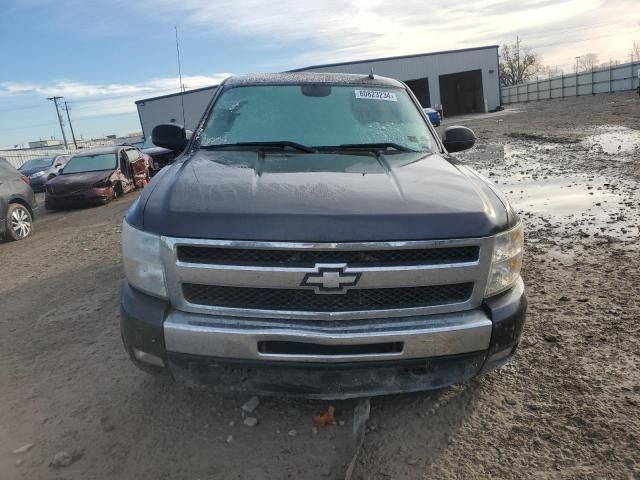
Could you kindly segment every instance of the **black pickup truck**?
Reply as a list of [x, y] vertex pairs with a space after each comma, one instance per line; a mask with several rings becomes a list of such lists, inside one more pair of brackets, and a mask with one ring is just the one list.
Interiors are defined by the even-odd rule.
[[121, 326], [124, 345], [134, 363], [147, 371], [164, 372], [186, 386], [216, 390], [298, 395], [316, 398], [344, 398], [433, 389], [464, 381], [503, 365], [515, 353], [524, 323], [527, 301], [520, 273], [523, 253], [523, 224], [497, 188], [450, 154], [474, 146], [474, 132], [463, 127], [448, 127], [441, 141], [406, 84], [384, 77], [339, 74], [283, 73], [228, 78], [217, 90], [190, 141], [179, 125], [160, 125], [152, 131], [155, 145], [182, 152], [174, 164], [159, 172], [128, 212], [123, 227], [123, 257], [126, 276], [121, 299]]

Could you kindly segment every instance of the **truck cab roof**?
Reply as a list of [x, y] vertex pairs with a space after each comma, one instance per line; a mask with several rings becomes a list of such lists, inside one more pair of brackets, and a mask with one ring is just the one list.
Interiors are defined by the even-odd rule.
[[283, 73], [270, 73], [252, 74], [240, 76], [232, 76], [223, 81], [221, 85], [222, 88], [230, 88], [260, 85], [284, 85], [317, 84], [348, 85], [378, 87], [389, 87], [404, 88], [403, 84], [397, 80], [380, 76], [374, 74], [372, 79], [369, 75], [334, 73], [297, 72], [287, 72]]

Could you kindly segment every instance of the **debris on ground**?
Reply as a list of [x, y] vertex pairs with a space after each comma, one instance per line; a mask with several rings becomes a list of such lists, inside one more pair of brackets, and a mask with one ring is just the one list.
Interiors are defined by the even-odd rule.
[[255, 417], [247, 416], [244, 420], [243, 424], [250, 427], [254, 427], [257, 425], [258, 421], [259, 420]]
[[22, 454], [28, 452], [34, 445], [34, 443], [29, 443], [15, 449], [12, 453], [18, 455], [18, 454]]
[[257, 396], [253, 396], [241, 407], [242, 411], [248, 414], [250, 414], [254, 412], [258, 406], [259, 406], [260, 402], [259, 398]]
[[335, 406], [329, 406], [327, 410], [324, 414], [320, 415], [314, 417], [314, 422], [315, 426], [319, 428], [323, 427], [327, 425], [336, 425], [335, 410]]
[[49, 465], [55, 468], [60, 468], [67, 467], [71, 465], [83, 456], [83, 452], [76, 452], [70, 453], [65, 451], [61, 451], [56, 453]]

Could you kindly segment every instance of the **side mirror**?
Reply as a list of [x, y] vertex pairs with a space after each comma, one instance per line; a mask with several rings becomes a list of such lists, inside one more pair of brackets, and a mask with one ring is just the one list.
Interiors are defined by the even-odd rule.
[[63, 167], [62, 166], [62, 164], [61, 163], [57, 163], [56, 165], [55, 163], [55, 168]]
[[152, 133], [152, 142], [157, 146], [169, 149], [170, 150], [179, 152], [183, 150], [187, 143], [186, 131], [181, 125], [173, 124], [161, 124], [153, 128]]
[[442, 141], [447, 151], [451, 153], [462, 151], [469, 149], [475, 144], [476, 137], [474, 133], [471, 129], [461, 126], [451, 126], [446, 129], [442, 138]]

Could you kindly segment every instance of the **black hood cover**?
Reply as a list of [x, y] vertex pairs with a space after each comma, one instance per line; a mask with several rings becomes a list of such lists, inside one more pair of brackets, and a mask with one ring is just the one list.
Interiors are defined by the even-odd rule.
[[147, 231], [169, 236], [216, 239], [333, 242], [410, 240], [478, 237], [496, 233], [508, 227], [506, 207], [484, 180], [452, 158], [437, 154], [406, 152], [383, 155], [330, 153], [309, 154], [226, 150], [222, 151], [200, 151], [158, 174], [129, 213], [128, 222]]

